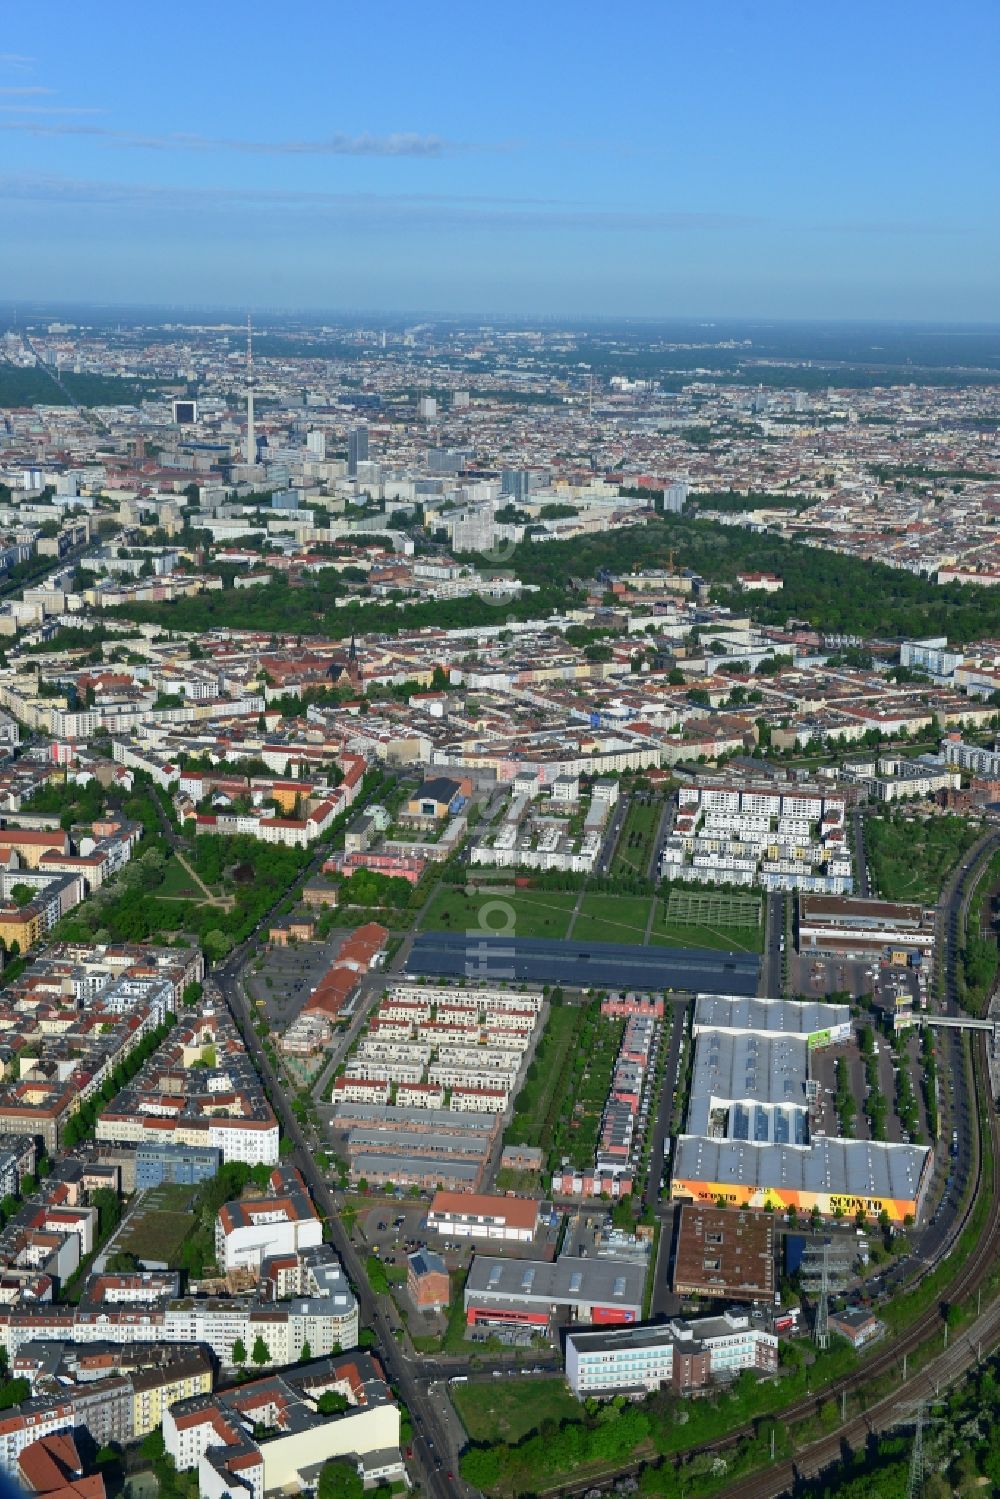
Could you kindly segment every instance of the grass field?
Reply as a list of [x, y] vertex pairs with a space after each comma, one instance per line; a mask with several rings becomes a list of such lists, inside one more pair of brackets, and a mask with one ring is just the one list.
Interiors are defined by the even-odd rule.
[[579, 1030], [583, 1022], [584, 1011], [575, 1006], [555, 1006], [549, 1009], [548, 1018], [525, 1081], [516, 1097], [513, 1116], [506, 1138], [523, 1144], [539, 1145], [547, 1151], [558, 1113], [562, 1110], [563, 1095], [569, 1076], [568, 1062]]
[[196, 1224], [191, 1212], [195, 1188], [165, 1184], [147, 1191], [115, 1242], [115, 1251], [133, 1253], [138, 1259], [147, 1259], [174, 1264], [184, 1241]]
[[654, 917], [650, 935], [650, 945], [698, 947], [720, 950], [762, 952], [764, 935], [759, 897], [736, 894], [671, 891], [666, 903], [658, 897], [585, 894], [571, 932], [572, 940], [643, 945], [651, 904], [655, 901]]
[[472, 1441], [515, 1443], [528, 1434], [538, 1430], [543, 1422], [550, 1420], [558, 1424], [564, 1420], [579, 1421], [581, 1412], [580, 1404], [570, 1393], [561, 1378], [513, 1377], [451, 1386], [451, 1398]]
[[563, 938], [566, 934], [570, 915], [577, 898], [572, 892], [531, 891], [508, 894], [485, 892], [468, 895], [456, 887], [442, 886], [435, 895], [421, 924], [423, 930], [472, 932], [478, 935], [493, 932], [507, 936]]
[[665, 920], [684, 925], [700, 925], [748, 927], [761, 924], [762, 901], [758, 896], [710, 890], [698, 891], [670, 889]]
[[759, 952], [763, 950], [764, 932], [761, 900], [757, 896], [708, 890], [704, 892], [671, 889], [666, 902], [659, 899], [650, 938], [651, 945], [664, 946], [699, 947], [718, 950]]
[[665, 922], [659, 912], [650, 935], [650, 946], [699, 948], [721, 951], [763, 952], [763, 927], [715, 929], [703, 926], [691, 926]]
[[619, 835], [611, 867], [611, 874], [639, 875], [644, 878], [648, 875], [653, 846], [664, 806], [660, 800], [647, 801], [633, 798]]
[[172, 857], [167, 861], [164, 880], [155, 893], [163, 897], [181, 897], [195, 901], [204, 901], [204, 896], [183, 866], [176, 858]]
[[615, 942], [643, 945], [652, 897], [638, 896], [614, 896], [599, 894], [586, 894], [583, 899], [572, 933], [573, 941]]

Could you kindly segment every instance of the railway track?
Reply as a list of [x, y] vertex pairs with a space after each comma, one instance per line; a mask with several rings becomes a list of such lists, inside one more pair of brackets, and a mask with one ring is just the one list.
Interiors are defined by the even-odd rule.
[[[991, 1143], [990, 1162], [985, 1172], [979, 1127], [972, 1134], [975, 1154], [972, 1189], [947, 1241], [912, 1287], [916, 1289], [945, 1261], [965, 1231], [984, 1192], [988, 1202], [988, 1215], [975, 1245], [954, 1280], [943, 1289], [942, 1301], [931, 1304], [902, 1335], [882, 1345], [860, 1368], [772, 1415], [772, 1419], [788, 1425], [816, 1414], [820, 1403], [868, 1390], [888, 1389], [862, 1412], [788, 1459], [783, 1459], [717, 1492], [715, 1499], [781, 1499], [843, 1459], [845, 1448], [860, 1448], [872, 1434], [886, 1430], [898, 1421], [899, 1405], [932, 1396], [955, 1382], [964, 1372], [1000, 1348], [1000, 1299], [992, 1305], [923, 1368], [903, 1381], [903, 1360], [945, 1327], [943, 1305], [963, 1303], [983, 1287], [999, 1258], [995, 1246], [1000, 1228], [1000, 1119], [994, 1107], [985, 1035], [978, 1031], [971, 1040], [972, 1086], [976, 1117], [986, 1123]], [[972, 862], [955, 876], [943, 903], [942, 960], [948, 992], [946, 1007], [954, 1014], [953, 976], [958, 956], [956, 920], [960, 920], [970, 895], [969, 881], [1000, 841], [997, 833], [990, 833], [974, 848]], [[644, 1462], [625, 1465], [611, 1477], [580, 1479], [546, 1491], [547, 1496], [571, 1499], [642, 1472]], [[721, 1455], [754, 1433], [756, 1423], [747, 1423], [722, 1439], [686, 1450], [685, 1458], [704, 1451]]]
[[[896, 1423], [899, 1404], [933, 1395], [1000, 1346], [1000, 1305], [997, 1301], [924, 1368], [902, 1381], [903, 1357], [913, 1353], [945, 1326], [941, 1303], [933, 1303], [901, 1336], [884, 1344], [856, 1370], [777, 1412], [771, 1418], [788, 1425], [816, 1414], [820, 1403], [881, 1385], [889, 1391], [872, 1402], [865, 1411], [803, 1449], [794, 1458], [784, 1459], [717, 1492], [715, 1499], [775, 1499], [792, 1492], [802, 1480], [816, 1476], [843, 1458], [844, 1448], [862, 1446], [869, 1436]], [[972, 1050], [973, 1087], [979, 1116], [986, 1121], [992, 1145], [991, 1160], [986, 1174], [977, 1130], [973, 1188], [949, 1245], [921, 1278], [932, 1273], [967, 1227], [981, 1193], [988, 1193], [989, 1214], [974, 1248], [954, 1281], [945, 1288], [945, 1301], [950, 1304], [962, 1302], [981, 1288], [997, 1263], [996, 1236], [1000, 1228], [1000, 1120], [993, 1106], [984, 1034], [975, 1033]], [[571, 1499], [639, 1473], [646, 1464], [638, 1462], [619, 1469], [613, 1477], [582, 1479], [546, 1491], [546, 1495]], [[755, 1423], [747, 1423], [718, 1441], [686, 1450], [685, 1457], [708, 1451], [721, 1455], [755, 1432]]]
[[[993, 1304], [923, 1369], [892, 1387], [860, 1414], [801, 1451], [792, 1459], [782, 1460], [755, 1474], [750, 1474], [717, 1494], [716, 1499], [776, 1499], [791, 1492], [802, 1479], [817, 1476], [843, 1458], [844, 1448], [862, 1446], [871, 1434], [884, 1431], [899, 1419], [898, 1405], [935, 1395], [1000, 1346], [1000, 1304]], [[981, 1191], [989, 1193], [989, 1215], [976, 1245], [955, 1281], [946, 1288], [948, 1302], [956, 1304], [979, 1291], [997, 1264], [996, 1234], [1000, 1225], [1000, 1120], [992, 1105], [985, 1037], [977, 1032], [974, 1044], [974, 1085], [979, 1107], [988, 1124], [993, 1153], [987, 1181], [980, 1160], [975, 1189], [964, 1217], [965, 1224]], [[853, 1374], [824, 1389], [821, 1398], [828, 1399], [869, 1387], [883, 1375], [902, 1375], [902, 1354], [912, 1352], [944, 1325], [940, 1306], [932, 1306], [911, 1328]], [[782, 1422], [794, 1421], [817, 1410], [818, 1395], [778, 1413]], [[747, 1436], [751, 1428], [744, 1428], [740, 1435]]]

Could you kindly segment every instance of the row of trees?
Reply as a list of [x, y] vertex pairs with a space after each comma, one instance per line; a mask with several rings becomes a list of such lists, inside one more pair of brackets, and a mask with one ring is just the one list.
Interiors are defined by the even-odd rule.
[[145, 1061], [165, 1038], [176, 1018], [169, 1013], [165, 1020], [130, 1053], [119, 1061], [96, 1093], [80, 1105], [79, 1109], [64, 1124], [61, 1135], [61, 1143], [65, 1149], [70, 1149], [92, 1135], [97, 1119], [102, 1111], [138, 1072]]

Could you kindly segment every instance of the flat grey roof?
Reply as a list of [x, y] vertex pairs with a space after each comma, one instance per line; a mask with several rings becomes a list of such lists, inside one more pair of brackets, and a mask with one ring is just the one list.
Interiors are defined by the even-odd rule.
[[574, 1329], [567, 1334], [567, 1342], [572, 1342], [578, 1351], [589, 1353], [617, 1351], [630, 1348], [640, 1349], [672, 1344], [684, 1347], [699, 1344], [704, 1340], [730, 1336], [751, 1326], [749, 1317], [743, 1311], [732, 1315], [728, 1314], [712, 1315], [690, 1321], [678, 1318], [669, 1321], [616, 1327]]
[[918, 904], [891, 902], [859, 897], [838, 896], [804, 892], [799, 896], [800, 918], [806, 922], [855, 925], [862, 931], [867, 928], [881, 928], [918, 929], [922, 925], [925, 908]]
[[686, 1132], [695, 1135], [709, 1135], [713, 1101], [722, 1107], [738, 1101], [803, 1109], [806, 1105], [805, 1086], [808, 1074], [808, 1049], [806, 1040], [780, 1035], [703, 1031], [696, 1039]]
[[421, 1126], [428, 1131], [439, 1129], [452, 1133], [492, 1133], [496, 1128], [496, 1119], [488, 1115], [470, 1114], [448, 1109], [430, 1109], [343, 1102], [338, 1102], [333, 1109], [334, 1121], [346, 1120], [387, 1132], [414, 1126]]
[[672, 1174], [675, 1179], [797, 1191], [904, 1199], [916, 1199], [930, 1152], [926, 1146], [815, 1137], [807, 1147], [772, 1144], [760, 1146], [736, 1140], [715, 1140], [687, 1134], [678, 1137]]
[[693, 1030], [720, 1028], [802, 1036], [819, 1031], [834, 1029], [850, 1021], [850, 1008], [847, 1004], [837, 1005], [814, 1001], [801, 1002], [785, 999], [771, 999], [743, 996], [700, 994], [696, 999]]
[[380, 1173], [418, 1174], [422, 1176], [438, 1175], [442, 1180], [456, 1180], [476, 1182], [482, 1170], [482, 1162], [462, 1161], [434, 1156], [424, 1157], [387, 1152], [359, 1154], [353, 1157], [351, 1163], [352, 1170], [359, 1175], [372, 1175]]
[[567, 1343], [572, 1343], [579, 1352], [588, 1353], [613, 1352], [631, 1348], [637, 1350], [677, 1344], [675, 1328], [669, 1323], [631, 1325], [609, 1328], [575, 1328], [566, 1334]]
[[454, 1133], [403, 1131], [385, 1134], [373, 1129], [355, 1129], [348, 1135], [348, 1146], [353, 1152], [355, 1148], [387, 1146], [392, 1147], [392, 1153], [403, 1154], [410, 1152], [420, 1155], [427, 1153], [437, 1156], [453, 1154], [465, 1159], [471, 1155], [480, 1158], [489, 1147], [489, 1141]]
[[477, 1255], [472, 1263], [465, 1289], [465, 1306], [515, 1303], [549, 1306], [553, 1304], [589, 1306], [593, 1304], [621, 1306], [637, 1315], [641, 1309], [646, 1270], [644, 1264], [563, 1256], [553, 1262], [504, 1259]]

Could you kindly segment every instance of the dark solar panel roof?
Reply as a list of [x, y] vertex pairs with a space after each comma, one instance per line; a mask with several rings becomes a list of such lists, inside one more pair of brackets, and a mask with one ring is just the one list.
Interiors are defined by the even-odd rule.
[[750, 997], [757, 991], [760, 962], [758, 955], [693, 948], [667, 948], [593, 942], [571, 942], [540, 938], [507, 938], [477, 932], [422, 932], [417, 935], [406, 965], [409, 974], [560, 983], [574, 988], [607, 987], [643, 989], [680, 989], [698, 992], [709, 990]]

